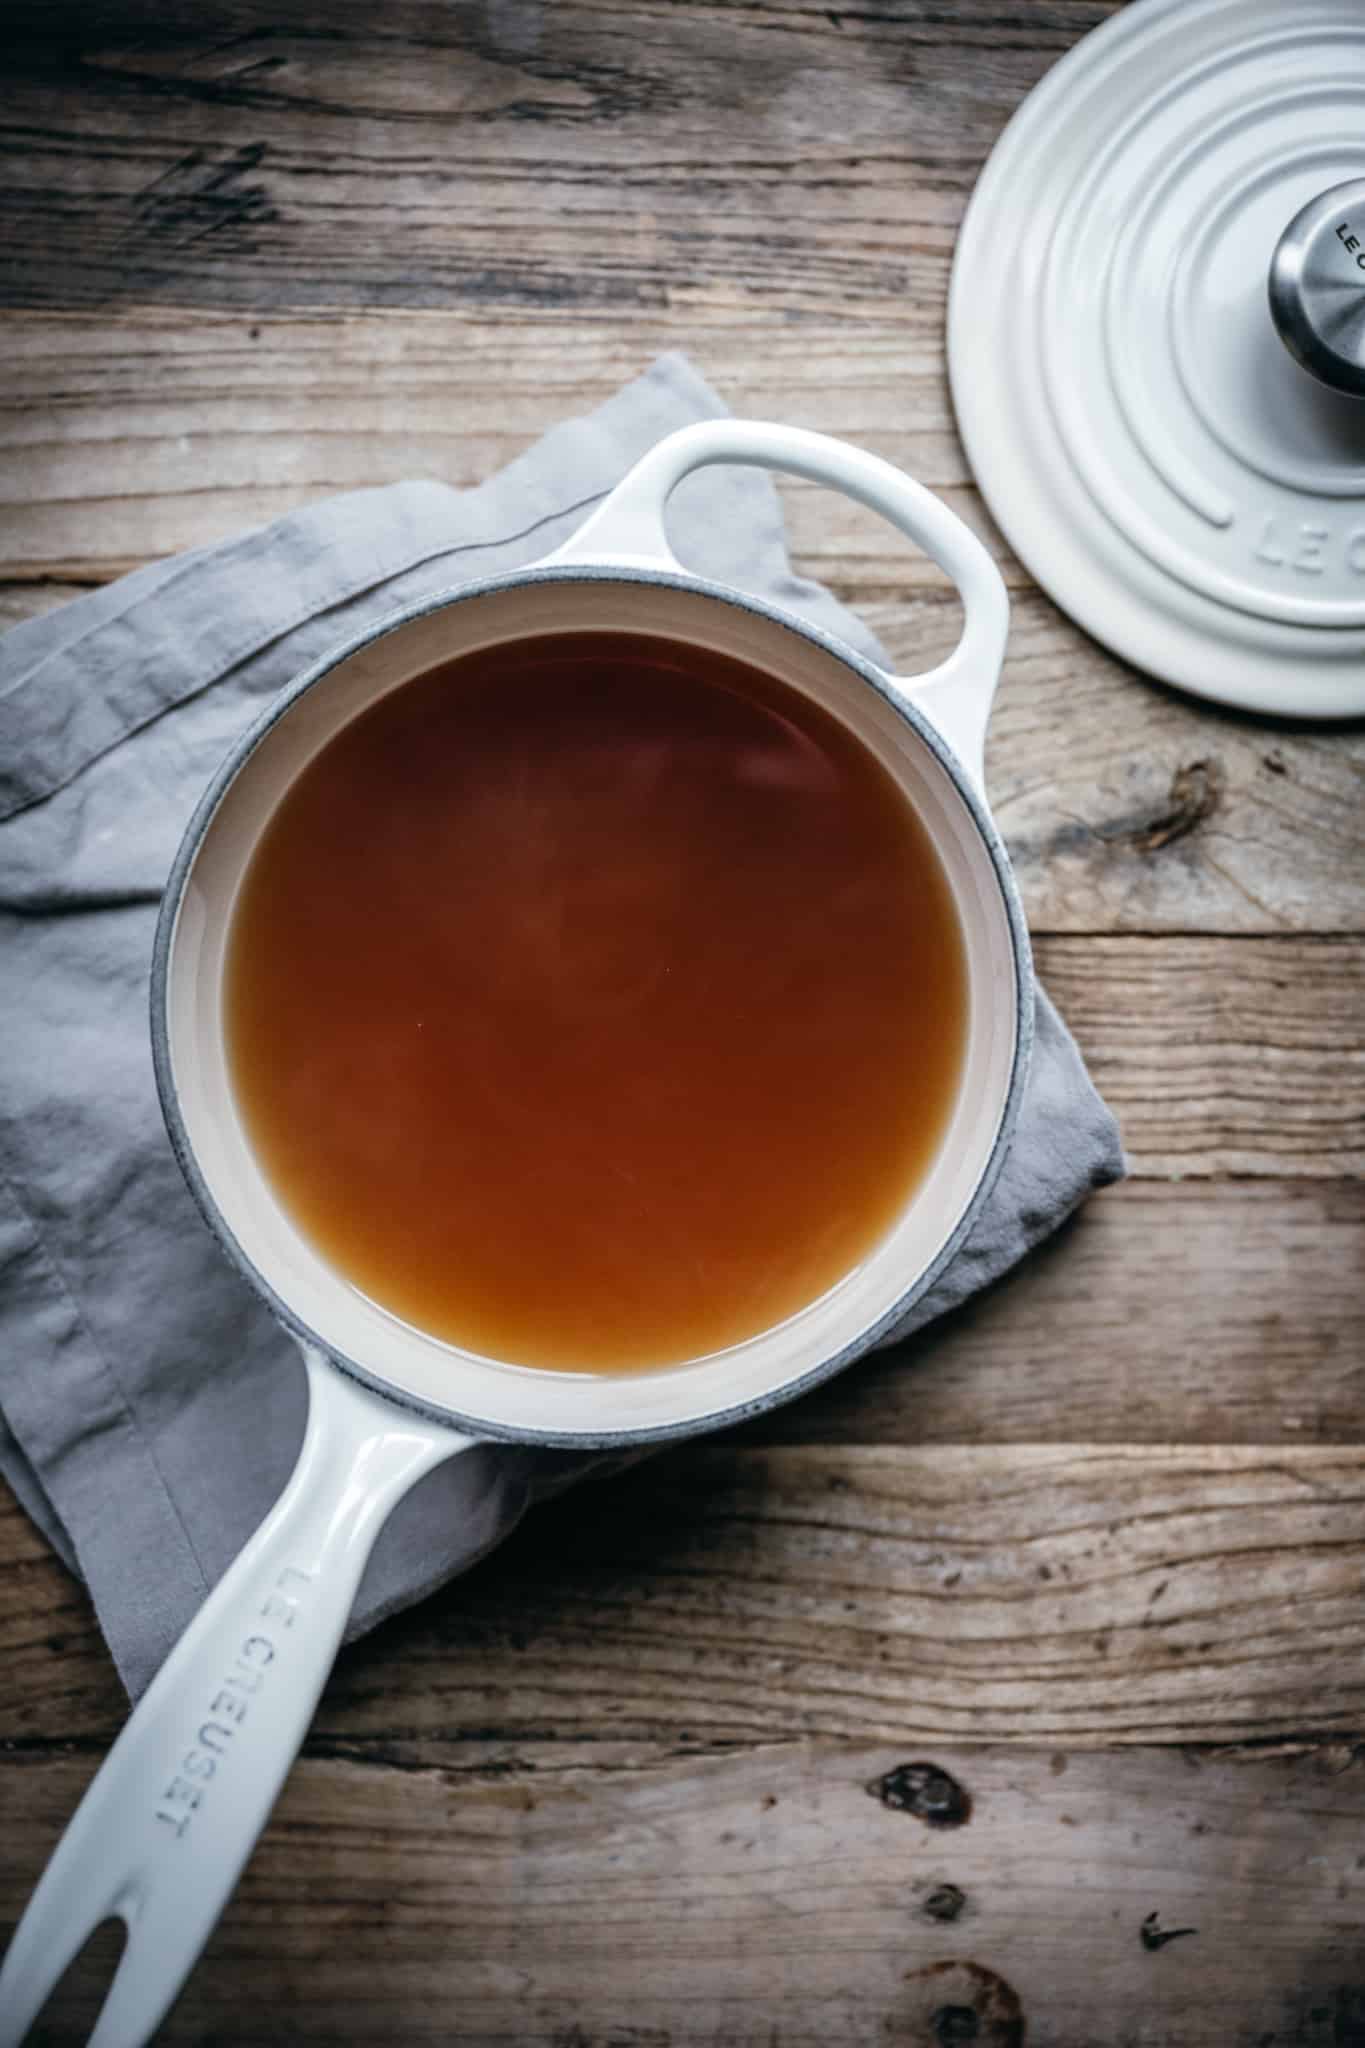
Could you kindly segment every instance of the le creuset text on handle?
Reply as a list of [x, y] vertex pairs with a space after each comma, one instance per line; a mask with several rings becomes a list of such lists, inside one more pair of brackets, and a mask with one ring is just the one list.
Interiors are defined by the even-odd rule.
[[951, 747], [978, 787], [982, 788], [984, 738], [1008, 635], [1009, 605], [1003, 580], [990, 554], [968, 527], [930, 492], [885, 461], [861, 449], [811, 431], [755, 421], [723, 420], [699, 423], [668, 436], [645, 455], [552, 560], [562, 564], [667, 568], [686, 575], [670, 548], [663, 517], [670, 492], [692, 471], [714, 464], [754, 465], [832, 486], [887, 518], [953, 579], [963, 600], [964, 626], [957, 648], [942, 664], [918, 676], [885, 675], [887, 683], [911, 699]]
[[95, 1927], [111, 1916], [127, 1923], [126, 1944], [89, 2048], [140, 2048], [164, 2017], [230, 1896], [300, 1746], [336, 1653], [372, 1543], [398, 1500], [431, 1468], [468, 1447], [471, 1439], [407, 1413], [349, 1380], [318, 1354], [308, 1353], [309, 1417], [303, 1446], [287, 1488], [174, 1647], [88, 1789], [29, 1903], [0, 1971], [0, 2048], [17, 2048], [50, 1993]]

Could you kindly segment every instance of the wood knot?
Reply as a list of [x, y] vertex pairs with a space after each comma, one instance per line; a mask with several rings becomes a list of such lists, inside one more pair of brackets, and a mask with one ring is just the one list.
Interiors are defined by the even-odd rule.
[[964, 2044], [976, 2042], [979, 2032], [979, 2018], [973, 2006], [948, 2005], [940, 2008], [932, 2017], [931, 2023], [936, 2041], [943, 2048], [964, 2048]]
[[951, 1883], [945, 1883], [935, 1887], [924, 1899], [922, 1910], [927, 1917], [937, 1922], [949, 1923], [958, 1919], [966, 1906], [966, 1895], [959, 1887]]
[[1152, 853], [1192, 833], [1219, 808], [1226, 781], [1221, 764], [1217, 759], [1201, 759], [1178, 768], [1173, 776], [1166, 805], [1154, 816], [1130, 832], [1131, 842], [1140, 853]]
[[972, 1811], [969, 1793], [948, 1773], [930, 1762], [915, 1761], [900, 1765], [867, 1786], [869, 1793], [890, 1809], [912, 1814], [930, 1827], [944, 1829], [960, 1827], [968, 1821]]
[[899, 2015], [898, 2035], [931, 2048], [1003, 2048], [1023, 2048], [1026, 2028], [1020, 2000], [1011, 1986], [995, 1972], [965, 1959], [949, 1959], [904, 1974], [905, 2008]]

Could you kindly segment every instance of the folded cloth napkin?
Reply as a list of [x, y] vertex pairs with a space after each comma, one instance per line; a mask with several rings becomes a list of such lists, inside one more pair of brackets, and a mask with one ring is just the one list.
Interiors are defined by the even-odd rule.
[[[218, 1250], [183, 1185], [159, 1116], [148, 1042], [148, 974], [159, 892], [195, 801], [233, 740], [277, 690], [332, 646], [425, 594], [533, 561], [561, 543], [638, 456], [667, 431], [725, 410], [684, 359], [670, 356], [586, 418], [560, 425], [498, 475], [471, 491], [420, 480], [328, 499], [226, 543], [159, 563], [8, 632], [0, 647], [0, 1469], [69, 1566], [84, 1577], [125, 1685], [136, 1696], [281, 1488], [300, 1443], [306, 1402], [296, 1347]], [[1116, 1128], [1050, 1003], [1040, 994], [1032, 1072], [1010, 1156], [965, 1248], [896, 1334], [918, 1327], [998, 1276], [1123, 1166]], [[488, 1444], [440, 1467], [405, 1499], [381, 1537], [357, 1598], [352, 1635], [427, 1593], [491, 1549], [534, 1501], [605, 1462], [600, 1456]], [[710, 468], [681, 487], [672, 514], [679, 553], [696, 571], [772, 600], [880, 659], [866, 627], [788, 565], [776, 493], [760, 471]]]

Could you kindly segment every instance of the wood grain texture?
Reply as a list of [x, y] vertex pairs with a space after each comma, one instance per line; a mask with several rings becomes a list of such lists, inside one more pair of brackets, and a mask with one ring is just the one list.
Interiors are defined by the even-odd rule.
[[89, 587], [78, 583], [51, 580], [34, 583], [7, 584], [0, 581], [0, 632], [39, 616], [85, 594]]
[[[1365, 1449], [1189, 1446], [730, 1446], [688, 1446], [542, 1510], [471, 1576], [346, 1652], [320, 1707], [313, 1740], [325, 1746], [381, 1743], [395, 1761], [439, 1761], [472, 1739], [728, 1745], [807, 1738], [1035, 1743], [1073, 1748], [1349, 1731], [1365, 1722]], [[29, 1746], [108, 1740], [121, 1708], [78, 1593], [48, 1559], [32, 1555], [0, 1583], [10, 1740]], [[22, 1557], [24, 1531], [7, 1537]]]
[[[1118, 1757], [789, 1744], [726, 1757], [645, 1754], [608, 1772], [587, 1752], [515, 1759], [475, 1752], [463, 1768], [384, 1769], [359, 1760], [306, 1760], [290, 1780], [265, 1839], [161, 2042], [447, 2042], [544, 2048], [852, 2048], [883, 2040], [915, 2048], [1096, 2048], [1352, 2048], [1365, 2021], [1364, 1875], [1365, 1771], [1351, 1746], [1265, 1757], [1139, 1752]], [[13, 1798], [26, 1849], [0, 1880], [0, 1914], [12, 1914], [89, 1771], [84, 1761], [40, 1758], [16, 1769]], [[927, 1763], [971, 1801], [965, 1825], [937, 1829], [877, 1794], [904, 1763]], [[99, 1985], [90, 1970], [68, 1985], [41, 2038], [48, 2048], [84, 2041]]]
[[[1026, 581], [982, 516], [953, 427], [943, 358], [943, 303], [937, 298], [900, 305], [872, 320], [800, 319], [724, 304], [695, 309], [684, 319], [649, 313], [618, 324], [538, 307], [510, 321], [473, 307], [298, 316], [134, 306], [98, 313], [11, 312], [5, 319], [10, 351], [0, 424], [0, 453], [19, 494], [0, 509], [0, 572], [16, 576], [51, 573], [69, 559], [106, 576], [149, 556], [216, 540], [322, 492], [379, 485], [404, 475], [432, 475], [459, 487], [477, 482], [566, 415], [587, 410], [670, 348], [685, 348], [733, 409], [845, 435], [895, 459], [979, 524], [1017, 588]], [[794, 545], [830, 579], [857, 583], [867, 595], [944, 590], [943, 577], [873, 515], [855, 512], [816, 487], [791, 490]]]
[[1095, 1082], [1116, 1113], [1135, 1168], [1142, 1173], [1356, 1175], [1365, 1170], [1365, 952], [1356, 939], [1283, 939], [1130, 938], [1045, 936], [1034, 947], [1039, 973], [1080, 1044]]
[[1136, 1444], [1365, 1442], [1365, 1353], [1359, 1327], [1365, 1292], [1365, 1187], [1358, 1183], [1156, 1182], [1131, 1180], [1091, 1200], [1061, 1232], [988, 1293], [891, 1351], [869, 1358], [828, 1386], [747, 1426], [745, 1442], [994, 1444], [1063, 1441]]
[[[477, 1576], [436, 1603], [403, 1639], [423, 1678], [409, 1705], [413, 1733], [471, 1731], [738, 1743], [801, 1736], [1031, 1742], [1086, 1747], [1351, 1729], [1365, 1717], [1365, 1451], [1162, 1447], [819, 1448], [690, 1448], [553, 1511], [557, 1529], [531, 1527]], [[384, 1650], [378, 1638], [345, 1665], [317, 1723], [321, 1736], [394, 1728], [388, 1689], [376, 1715], [370, 1659]], [[519, 1567], [523, 1541], [539, 1560], [533, 1585]]]
[[105, 304], [132, 296], [254, 308], [390, 304], [570, 307], [620, 320], [646, 309], [681, 311], [708, 292], [745, 304], [850, 312], [941, 290], [955, 226], [983, 155], [1017, 100], [1065, 48], [1114, 9], [1103, 0], [1038, 0], [1023, 13], [992, 0], [958, 0], [950, 15], [926, 5], [830, 10], [815, 4], [626, 4], [626, 0], [392, 1], [378, 18], [364, 0], [296, 1], [268, 17], [240, 0], [124, 0], [93, 14], [76, 0], [23, 8], [11, 33], [0, 147], [6, 152], [3, 292], [12, 304]]

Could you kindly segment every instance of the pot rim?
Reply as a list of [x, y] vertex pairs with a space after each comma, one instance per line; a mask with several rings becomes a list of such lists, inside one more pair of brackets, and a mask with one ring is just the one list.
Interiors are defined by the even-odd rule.
[[[150, 985], [151, 1042], [157, 1091], [172, 1150], [202, 1216], [226, 1255], [298, 1343], [398, 1407], [480, 1439], [567, 1448], [614, 1450], [677, 1440], [737, 1424], [802, 1396], [869, 1351], [944, 1272], [976, 1221], [1003, 1164], [1015, 1128], [1031, 1056], [1034, 1022], [1034, 975], [1027, 929], [1009, 858], [982, 794], [930, 717], [893, 678], [834, 634], [768, 601], [681, 570], [576, 562], [538, 565], [456, 585], [393, 610], [362, 632], [342, 641], [281, 690], [233, 745], [206, 787], [185, 829], [166, 881], [155, 934]], [[422, 1398], [378, 1375], [322, 1338], [285, 1300], [240, 1245], [221, 1212], [200, 1166], [183, 1117], [174, 1075], [168, 1009], [170, 969], [181, 905], [195, 861], [229, 786], [274, 726], [309, 692], [363, 649], [421, 618], [497, 592], [547, 583], [624, 583], [687, 591], [765, 619], [808, 641], [851, 669], [916, 733], [951, 779], [986, 849], [1005, 913], [1014, 971], [1014, 1038], [1009, 1080], [989, 1155], [954, 1228], [937, 1252], [882, 1314], [814, 1366], [756, 1396], [672, 1423], [619, 1428], [536, 1430], [496, 1421]]]

